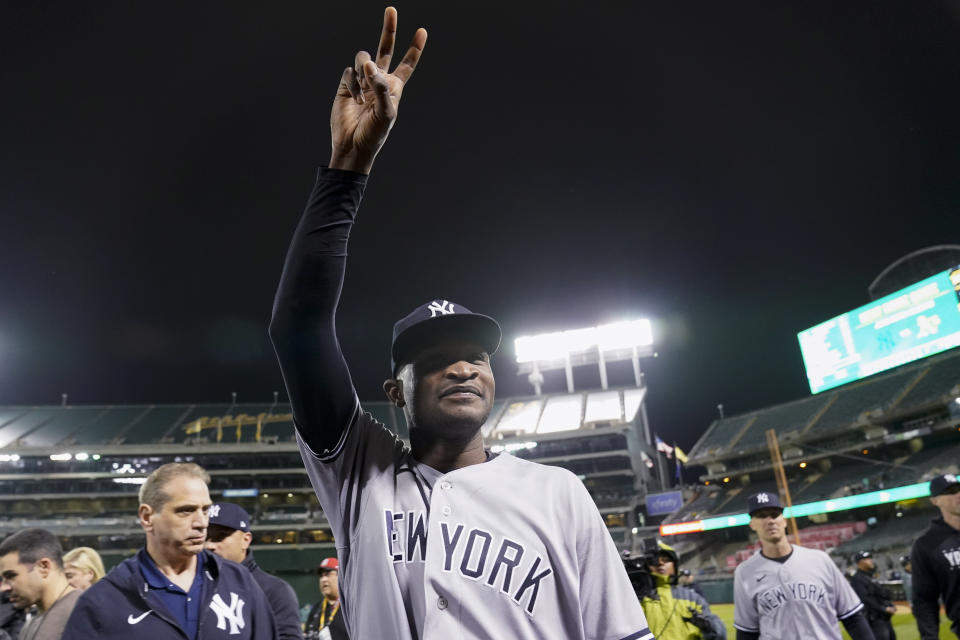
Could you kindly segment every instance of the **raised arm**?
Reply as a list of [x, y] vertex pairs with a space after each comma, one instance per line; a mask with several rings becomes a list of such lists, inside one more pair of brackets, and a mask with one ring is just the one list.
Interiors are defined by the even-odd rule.
[[426, 30], [418, 29], [406, 54], [393, 73], [388, 73], [394, 46], [397, 23], [396, 9], [386, 8], [376, 62], [364, 50], [356, 54], [354, 64], [343, 71], [331, 113], [332, 150], [329, 168], [320, 170], [316, 184], [291, 242], [273, 307], [269, 333], [278, 358], [299, 433], [310, 448], [319, 455], [333, 450], [356, 410], [356, 394], [335, 333], [335, 316], [345, 269], [348, 239], [370, 170], [395, 121], [402, 90], [414, 70], [426, 41]]

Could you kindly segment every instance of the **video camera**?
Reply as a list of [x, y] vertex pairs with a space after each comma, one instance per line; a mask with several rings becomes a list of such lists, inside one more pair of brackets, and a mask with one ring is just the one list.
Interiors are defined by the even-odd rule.
[[649, 567], [659, 563], [660, 548], [656, 538], [651, 537], [642, 539], [642, 550], [637, 556], [628, 551], [623, 551], [623, 562], [629, 578], [636, 594], [641, 601], [645, 597], [657, 599], [656, 582]]

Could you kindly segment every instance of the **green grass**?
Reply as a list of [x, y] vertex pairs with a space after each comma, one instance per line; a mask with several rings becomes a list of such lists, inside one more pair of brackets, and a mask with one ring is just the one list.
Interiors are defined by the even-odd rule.
[[[897, 640], [919, 640], [919, 635], [914, 617], [907, 606], [900, 604], [898, 608], [898, 613], [894, 615], [892, 620]], [[735, 640], [736, 634], [733, 623], [734, 608], [732, 604], [711, 605], [711, 610], [723, 620], [727, 628], [728, 640]], [[949, 630], [949, 622], [942, 613], [939, 635], [940, 640], [956, 640], [956, 636]], [[849, 636], [841, 626], [844, 640], [849, 640]]]

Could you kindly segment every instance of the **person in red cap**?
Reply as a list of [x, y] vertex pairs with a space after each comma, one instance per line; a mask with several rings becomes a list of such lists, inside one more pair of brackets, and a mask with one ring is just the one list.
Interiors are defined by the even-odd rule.
[[339, 562], [337, 558], [329, 557], [323, 560], [318, 567], [319, 581], [319, 589], [324, 598], [314, 606], [309, 613], [305, 627], [305, 640], [349, 640], [344, 618], [340, 613], [340, 598], [338, 581], [339, 569]]

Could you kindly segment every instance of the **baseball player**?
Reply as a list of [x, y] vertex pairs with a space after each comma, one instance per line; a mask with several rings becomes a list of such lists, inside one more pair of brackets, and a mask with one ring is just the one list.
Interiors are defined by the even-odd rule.
[[913, 611], [922, 640], [938, 639], [940, 601], [944, 604], [946, 614], [951, 623], [951, 629], [960, 639], [960, 480], [955, 474], [942, 474], [932, 479], [929, 484], [931, 501], [940, 510], [941, 516], [933, 520], [928, 528], [913, 544], [910, 558], [913, 571]]
[[[372, 165], [395, 120], [401, 94], [422, 53], [428, 34], [420, 28], [399, 66], [389, 74], [397, 22], [396, 10], [387, 8], [376, 59], [361, 51], [342, 75], [330, 118], [333, 150], [329, 167], [322, 169], [287, 256], [275, 302], [270, 331], [291, 401], [302, 457], [322, 507], [334, 531], [340, 564], [341, 608], [351, 637], [441, 640], [490, 638], [624, 640], [653, 638], [612, 540], [584, 485], [568, 471], [486, 451], [480, 431], [493, 405], [495, 385], [490, 363], [501, 337], [498, 323], [449, 300], [432, 300], [394, 324], [390, 376], [383, 386], [392, 403], [403, 410], [410, 429], [410, 448], [360, 408], [333, 326], [344, 271], [347, 241]], [[464, 253], [456, 267], [470, 279], [476, 253]], [[398, 265], [378, 255], [386, 270]]]
[[767, 640], [788, 638], [802, 640], [842, 639], [836, 620], [841, 620], [853, 640], [872, 640], [874, 636], [862, 612], [863, 606], [850, 584], [828, 555], [822, 551], [791, 545], [786, 536], [786, 522], [778, 495], [771, 492], [759, 492], [748, 497], [749, 525], [761, 541], [761, 550], [736, 568], [734, 576], [734, 595], [735, 599], [734, 626], [737, 630], [737, 640]]

